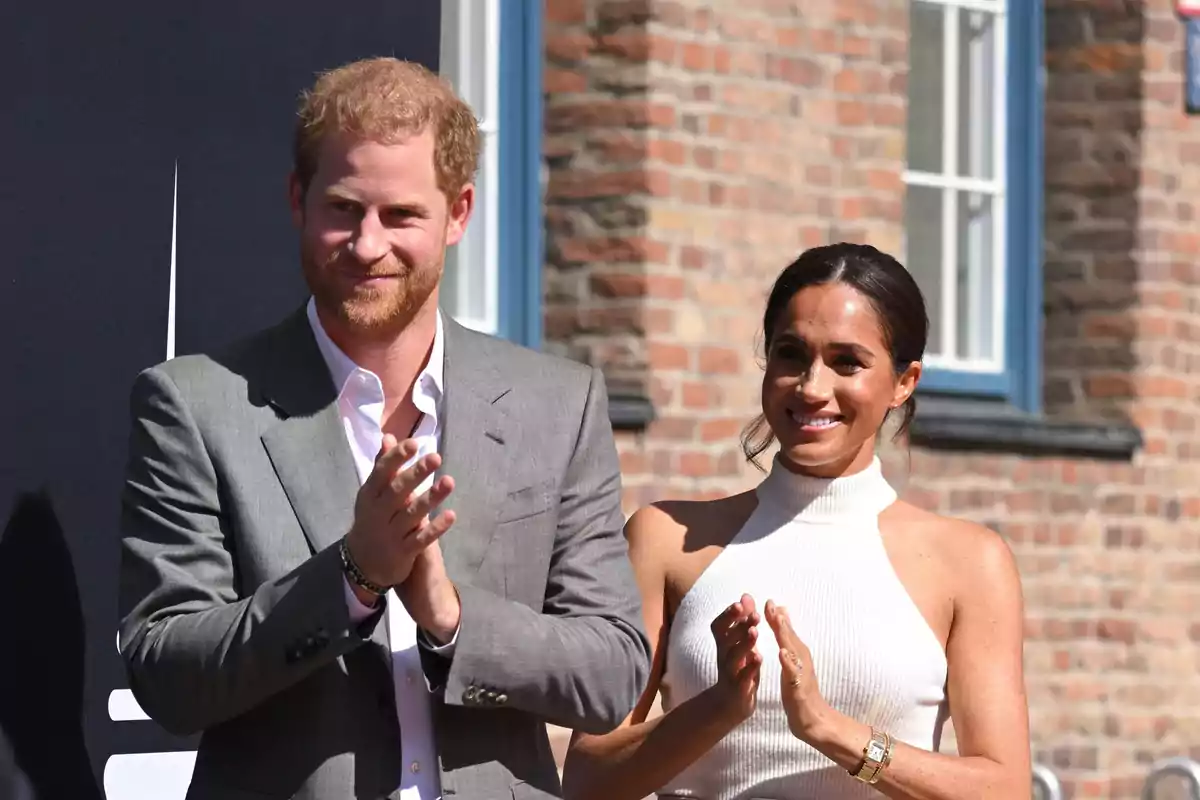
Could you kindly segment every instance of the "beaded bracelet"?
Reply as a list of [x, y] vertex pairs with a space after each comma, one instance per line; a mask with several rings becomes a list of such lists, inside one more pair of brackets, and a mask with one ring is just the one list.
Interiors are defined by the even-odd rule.
[[388, 588], [379, 585], [369, 580], [354, 561], [348, 546], [347, 538], [343, 537], [340, 543], [340, 553], [343, 569], [354, 583], [369, 592], [378, 596], [386, 595]]

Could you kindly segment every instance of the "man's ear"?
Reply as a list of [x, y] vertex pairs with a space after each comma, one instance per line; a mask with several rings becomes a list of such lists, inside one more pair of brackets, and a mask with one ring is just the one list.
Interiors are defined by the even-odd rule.
[[446, 245], [450, 246], [458, 243], [464, 235], [474, 207], [475, 195], [475, 186], [469, 182], [460, 191], [454, 201], [449, 204], [448, 209], [446, 236]]
[[305, 190], [297, 174], [294, 171], [289, 174], [288, 181], [288, 192], [291, 215], [293, 223], [297, 228], [303, 228]]

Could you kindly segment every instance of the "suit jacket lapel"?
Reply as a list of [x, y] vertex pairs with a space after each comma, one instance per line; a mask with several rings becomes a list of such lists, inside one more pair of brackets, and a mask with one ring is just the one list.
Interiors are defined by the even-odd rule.
[[[314, 553], [334, 544], [350, 528], [359, 481], [337, 408], [337, 393], [310, 329], [303, 308], [278, 327], [262, 384], [262, 397], [280, 413], [282, 420], [263, 435], [261, 439]], [[440, 450], [444, 461], [440, 472], [455, 478], [455, 490], [442, 508], [456, 511], [456, 523], [441, 541], [448, 572], [453, 579], [469, 580], [478, 569], [490, 544], [499, 505], [506, 495], [510, 460], [514, 451], [513, 430], [501, 399], [512, 389], [489, 352], [488, 339], [473, 333], [445, 317], [444, 406]]]
[[313, 551], [318, 552], [333, 544], [348, 531], [353, 519], [353, 508], [359, 484], [353, 460], [338, 413], [337, 393], [302, 309], [279, 326], [262, 388], [263, 398], [281, 414], [281, 421], [261, 436], [264, 446]]
[[466, 330], [447, 318], [444, 327], [446, 338], [444, 376], [444, 415], [440, 448], [443, 463], [440, 471], [455, 478], [455, 489], [442, 508], [455, 510], [456, 522], [440, 542], [448, 572], [452, 579], [469, 581], [479, 568], [493, 535], [497, 510], [507, 491], [506, 478], [513, 452], [512, 429], [501, 401], [511, 388], [484, 346], [488, 340]]

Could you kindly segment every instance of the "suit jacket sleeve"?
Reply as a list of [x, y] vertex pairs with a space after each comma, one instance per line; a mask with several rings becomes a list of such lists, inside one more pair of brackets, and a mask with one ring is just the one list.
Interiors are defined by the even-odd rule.
[[352, 623], [344, 596], [344, 580], [337, 547], [327, 548], [285, 576], [241, 592], [234, 572], [235, 533], [223, 505], [219, 474], [206, 448], [204, 437], [176, 384], [160, 369], [150, 369], [136, 379], [131, 396], [132, 426], [121, 510], [122, 549], [120, 571], [121, 651], [134, 695], [148, 715], [171, 732], [187, 735], [240, 715], [364, 642], [380, 619], [380, 611], [357, 624]]
[[470, 586], [459, 585], [462, 613], [456, 649], [445, 677], [445, 702], [452, 705], [499, 705], [520, 709], [562, 726], [595, 733], [613, 729], [628, 715], [644, 688], [649, 669], [649, 645], [642, 624], [641, 606], [622, 530], [619, 463], [608, 416], [607, 397], [601, 373], [593, 369], [574, 450], [562, 486], [557, 530], [542, 613]]

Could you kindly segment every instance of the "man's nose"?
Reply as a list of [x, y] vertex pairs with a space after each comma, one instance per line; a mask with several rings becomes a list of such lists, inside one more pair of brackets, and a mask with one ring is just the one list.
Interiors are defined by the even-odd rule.
[[351, 252], [360, 263], [373, 263], [386, 255], [388, 248], [385, 229], [380, 222], [378, 216], [374, 211], [368, 210], [363, 216], [350, 247]]

